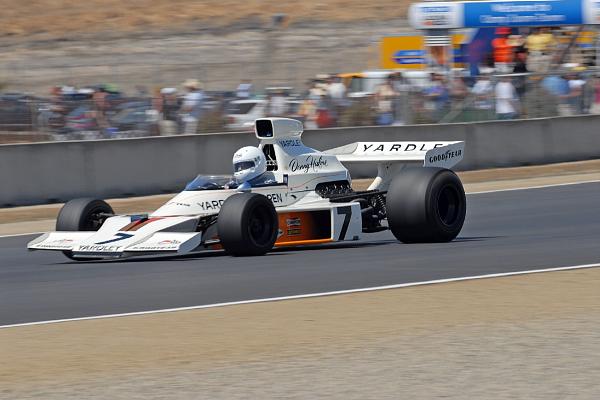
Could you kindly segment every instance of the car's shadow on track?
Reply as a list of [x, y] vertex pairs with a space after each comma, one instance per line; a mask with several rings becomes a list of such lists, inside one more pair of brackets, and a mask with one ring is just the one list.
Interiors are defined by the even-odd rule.
[[[141, 256], [134, 258], [127, 258], [103, 260], [75, 261], [68, 261], [61, 264], [96, 264], [119, 263], [162, 262], [171, 260], [176, 261], [196, 260], [216, 258], [233, 257], [220, 250], [206, 251], [192, 254], [173, 256]], [[388, 241], [366, 242], [344, 242], [328, 244], [280, 248], [276, 248], [262, 257], [267, 257], [288, 256], [295, 252], [319, 250], [337, 249], [341, 249], [379, 246], [399, 243], [393, 239]], [[255, 258], [255, 256], [250, 256], [246, 257], [235, 257], [240, 259], [251, 258]]]
[[486, 241], [492, 239], [496, 239], [503, 238], [503, 236], [483, 236], [479, 237], [460, 237], [456, 239], [449, 243], [464, 242], [477, 242]]
[[[426, 246], [432, 244], [405, 244], [393, 239], [386, 240], [351, 242], [342, 242], [327, 244], [309, 245], [293, 247], [275, 248], [263, 257], [269, 257], [288, 256], [298, 252], [321, 250], [354, 249], [359, 248], [366, 248], [397, 245], [402, 246]], [[171, 260], [176, 261], [188, 261], [217, 258], [232, 257], [221, 250], [209, 250], [204, 252], [177, 256], [170, 255], [166, 256], [142, 256], [133, 258], [102, 260], [76, 261], [69, 261], [60, 264], [108, 264], [119, 263], [162, 262]], [[479, 237], [460, 237], [451, 242], [444, 244], [458, 243], [479, 242], [499, 238], [495, 236], [483, 236]], [[240, 259], [255, 257], [236, 257]]]

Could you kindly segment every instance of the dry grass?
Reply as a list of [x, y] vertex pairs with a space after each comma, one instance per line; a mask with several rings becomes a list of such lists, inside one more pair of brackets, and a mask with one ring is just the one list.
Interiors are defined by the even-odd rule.
[[378, 0], [371, 2], [359, 0], [306, 0], [302, 2], [269, 0], [206, 0], [202, 1], [184, 0], [39, 0], [16, 1], [12, 0], [0, 0], [0, 36], [25, 36], [33, 34], [48, 34], [52, 36], [64, 36], [79, 33], [91, 33], [111, 31], [131, 32], [158, 29], [162, 30], [182, 28], [221, 27], [251, 20], [266, 23], [271, 15], [277, 13], [288, 14], [290, 23], [305, 21], [326, 20], [342, 22], [360, 20], [376, 20], [397, 18], [405, 15], [409, 1]]

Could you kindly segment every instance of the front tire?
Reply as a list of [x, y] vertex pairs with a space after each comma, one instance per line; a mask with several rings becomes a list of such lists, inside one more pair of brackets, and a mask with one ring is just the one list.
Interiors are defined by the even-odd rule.
[[[112, 208], [109, 204], [102, 200], [86, 198], [82, 198], [69, 201], [62, 207], [57, 218], [56, 227], [56, 231], [98, 231], [106, 219], [106, 214], [115, 214]], [[62, 251], [65, 256], [73, 260], [83, 260], [73, 256], [72, 251]]]
[[79, 198], [67, 202], [61, 209], [57, 218], [56, 231], [98, 231], [101, 226], [104, 222], [106, 218], [106, 214], [114, 214], [113, 210], [109, 204], [102, 200], [87, 198]]
[[236, 194], [226, 199], [219, 213], [217, 224], [219, 240], [226, 252], [234, 256], [262, 256], [272, 249], [277, 238], [278, 230], [278, 217], [272, 202], [262, 195], [248, 192]]
[[408, 168], [392, 181], [386, 198], [388, 224], [392, 232], [397, 239], [405, 243], [425, 243], [448, 242], [454, 239], [460, 232], [464, 223], [466, 212], [466, 198], [461, 181], [453, 171], [441, 168], [427, 167], [423, 168]]

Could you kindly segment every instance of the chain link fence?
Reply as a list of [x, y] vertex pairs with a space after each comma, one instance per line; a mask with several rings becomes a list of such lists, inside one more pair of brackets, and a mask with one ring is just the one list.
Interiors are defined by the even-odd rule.
[[[240, 124], [232, 121], [243, 113], [250, 123], [241, 129], [251, 129], [251, 119], [267, 116], [285, 116], [303, 120], [307, 129], [343, 126], [393, 125], [486, 121], [497, 119], [532, 118], [600, 113], [600, 80], [596, 68], [583, 71], [564, 71], [560, 73], [491, 75], [472, 78], [455, 75], [433, 75], [429, 80], [410, 83], [397, 74], [383, 80], [372, 93], [347, 93], [343, 98], [333, 98], [327, 93], [327, 83], [321, 82], [317, 90], [277, 92], [241, 100], [231, 91], [206, 90], [199, 118], [190, 126], [187, 112], [183, 109], [184, 95], [171, 95], [168, 112], [165, 96], [155, 91], [149, 92], [140, 87], [135, 95], [125, 95], [117, 90], [107, 90], [101, 106], [94, 94], [97, 87], [86, 90], [41, 97], [18, 93], [0, 95], [0, 142], [123, 137], [240, 130]], [[166, 86], [160, 82], [172, 82], [179, 75], [157, 74], [157, 65], [138, 72], [161, 78], [155, 82], [157, 88]], [[197, 71], [197, 75], [223, 73], [207, 68]], [[103, 76], [96, 70], [92, 77], [101, 81]], [[280, 84], [289, 84], [282, 75]], [[217, 89], [219, 80], [215, 78], [212, 82]]]

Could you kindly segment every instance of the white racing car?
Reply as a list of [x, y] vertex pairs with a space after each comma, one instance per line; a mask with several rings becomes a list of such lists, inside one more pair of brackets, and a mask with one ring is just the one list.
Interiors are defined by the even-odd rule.
[[[255, 133], [260, 142], [258, 147], [245, 147], [234, 154], [234, 178], [197, 176], [184, 190], [150, 215], [116, 215], [105, 201], [93, 199], [74, 199], [64, 205], [57, 218], [56, 231], [44, 234], [27, 244], [29, 249], [62, 251], [67, 257], [78, 260], [121, 258], [134, 256], [167, 254], [180, 255], [207, 250], [223, 249], [233, 256], [256, 256], [265, 254], [274, 248], [358, 240], [366, 234], [389, 229], [398, 240], [406, 243], [451, 241], [458, 235], [463, 225], [466, 211], [466, 200], [462, 184], [456, 174], [449, 169], [463, 158], [465, 142], [360, 142], [322, 152], [305, 146], [300, 138], [304, 128], [299, 121], [280, 118], [256, 119]], [[378, 175], [366, 191], [353, 191], [349, 173], [342, 163], [373, 162], [378, 164]]]

